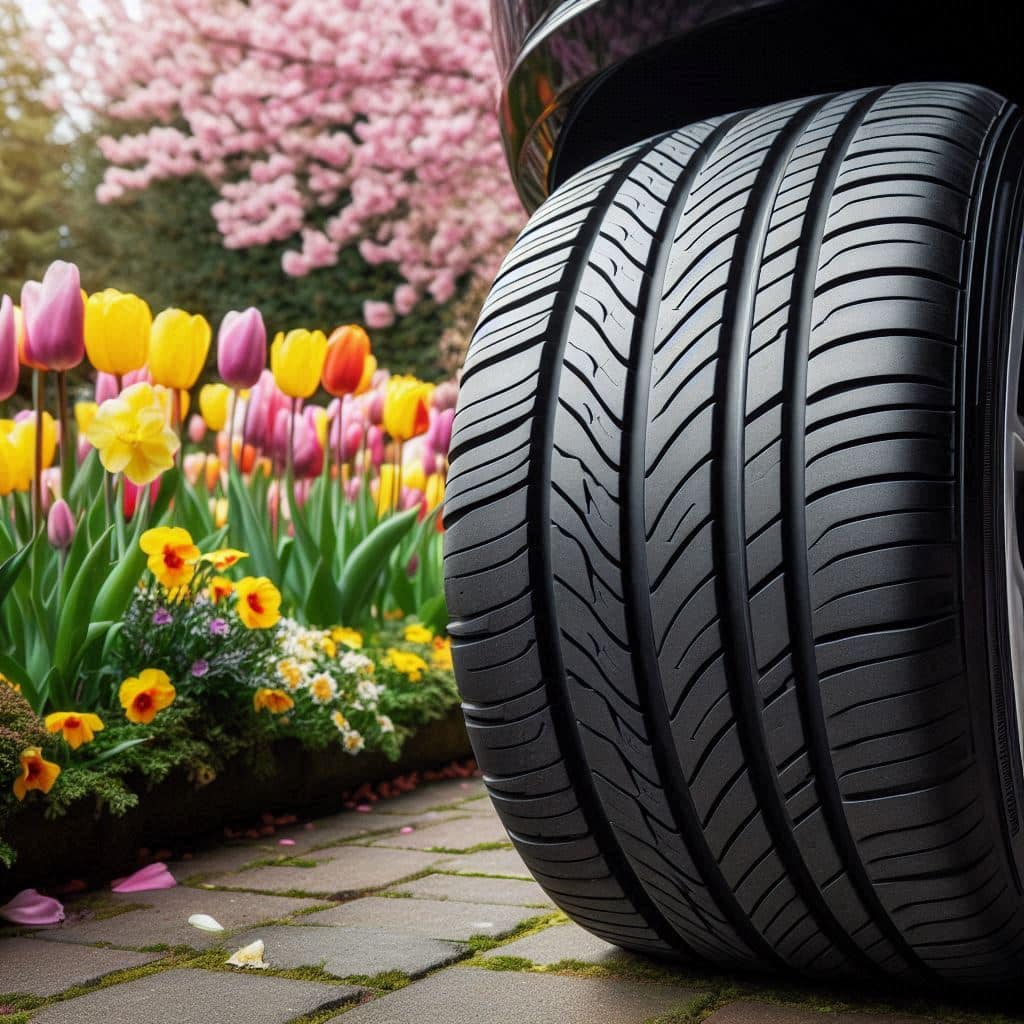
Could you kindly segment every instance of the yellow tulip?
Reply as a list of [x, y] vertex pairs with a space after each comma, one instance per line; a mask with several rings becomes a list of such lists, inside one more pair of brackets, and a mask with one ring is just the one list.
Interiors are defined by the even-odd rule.
[[19, 489], [16, 485], [19, 481], [18, 453], [5, 432], [0, 431], [0, 497], [5, 497]]
[[216, 433], [223, 429], [227, 422], [229, 400], [231, 396], [231, 389], [223, 384], [216, 383], [204, 385], [199, 391], [199, 409], [208, 429]]
[[445, 492], [445, 475], [436, 473], [430, 475], [427, 480], [425, 489], [426, 505], [426, 512], [431, 512], [436, 508], [443, 503]]
[[149, 367], [154, 383], [176, 390], [187, 391], [193, 387], [206, 362], [211, 340], [211, 328], [206, 319], [199, 315], [191, 315], [180, 309], [168, 309], [163, 311], [153, 320], [150, 338]]
[[327, 349], [327, 339], [323, 332], [298, 329], [284, 334], [278, 333], [271, 347], [271, 368], [275, 381], [282, 392], [292, 398], [307, 398], [314, 394], [319, 386]]
[[87, 440], [98, 450], [101, 463], [109, 473], [123, 472], [129, 481], [139, 486], [147, 484], [173, 465], [173, 457], [181, 441], [167, 425], [165, 408], [155, 390], [147, 383], [141, 382], [126, 389], [116, 398], [107, 400], [100, 406], [86, 435]]
[[411, 376], [398, 375], [389, 378], [386, 389], [383, 412], [383, 427], [392, 438], [400, 442], [406, 441], [413, 437], [426, 432], [429, 426], [429, 406], [434, 386]]
[[153, 320], [150, 308], [144, 300], [135, 295], [109, 288], [104, 291], [89, 296], [85, 306], [85, 345], [89, 360], [98, 371], [121, 376], [141, 368], [146, 364]]
[[377, 484], [377, 508], [378, 516], [382, 517], [395, 508], [397, 504], [398, 494], [398, 467], [390, 462], [380, 465], [379, 478]]

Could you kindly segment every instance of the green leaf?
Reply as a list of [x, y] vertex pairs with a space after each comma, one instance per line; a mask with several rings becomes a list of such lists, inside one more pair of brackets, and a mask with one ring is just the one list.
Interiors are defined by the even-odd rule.
[[77, 509], [86, 504], [90, 497], [102, 491], [104, 470], [99, 460], [98, 453], [92, 448], [79, 468], [69, 493], [68, 500], [72, 508]]
[[340, 624], [348, 624], [359, 611], [365, 607], [382, 568], [386, 566], [392, 553], [416, 523], [418, 509], [413, 508], [384, 520], [355, 548], [347, 559], [340, 581], [341, 599], [342, 598]]
[[36, 713], [40, 713], [42, 709], [36, 688], [28, 669], [9, 655], [0, 652], [0, 672], [12, 682], [20, 686], [22, 690], [22, 694]]
[[28, 559], [32, 549], [32, 545], [28, 544], [5, 560], [0, 567], [0, 606], [16, 582], [21, 571]]
[[423, 624], [437, 634], [442, 635], [446, 633], [449, 617], [444, 593], [437, 593], [422, 604], [418, 610], [417, 616]]
[[121, 618], [129, 604], [146, 565], [147, 557], [141, 548], [139, 542], [145, 529], [145, 518], [140, 515], [135, 519], [132, 534], [129, 539], [125, 554], [108, 573], [100, 586], [93, 608], [93, 618], [99, 621], [116, 621]]
[[308, 592], [304, 597], [304, 608], [307, 620], [311, 625], [323, 628], [335, 625], [341, 621], [341, 593], [327, 562], [321, 557], [317, 563], [316, 568], [309, 583]]
[[270, 532], [269, 515], [258, 516], [236, 467], [232, 465], [229, 481], [229, 525], [233, 543], [242, 549], [248, 551], [252, 560], [253, 575], [262, 575], [276, 581], [282, 580], [281, 567]]
[[[71, 671], [81, 654], [92, 618], [92, 613], [109, 567], [109, 541], [113, 527], [108, 527], [87, 555], [68, 593], [68, 597], [61, 609], [54, 652], [54, 666], [63, 681], [67, 681]], [[103, 620], [117, 617], [104, 614]]]
[[99, 764], [108, 761], [131, 748], [151, 741], [151, 736], [143, 737], [124, 741], [93, 757], [89, 758], [89, 763], [94, 764]]

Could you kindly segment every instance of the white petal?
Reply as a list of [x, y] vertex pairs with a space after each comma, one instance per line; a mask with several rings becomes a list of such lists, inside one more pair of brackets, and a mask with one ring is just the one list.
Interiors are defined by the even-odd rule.
[[224, 931], [223, 926], [216, 921], [213, 917], [205, 914], [194, 914], [188, 918], [188, 923], [192, 926], [200, 930], [212, 932], [217, 932]]
[[258, 939], [248, 945], [239, 949], [225, 962], [229, 965], [253, 969], [265, 969], [270, 966], [262, 959], [265, 949], [264, 940]]

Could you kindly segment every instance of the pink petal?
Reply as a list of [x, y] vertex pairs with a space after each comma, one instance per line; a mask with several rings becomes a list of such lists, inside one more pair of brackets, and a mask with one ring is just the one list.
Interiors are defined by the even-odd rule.
[[110, 886], [114, 893], [131, 893], [167, 889], [175, 887], [177, 883], [165, 864], [161, 862], [155, 862], [123, 878], [115, 879]]
[[15, 924], [34, 926], [44, 926], [57, 924], [63, 921], [65, 916], [63, 905], [55, 899], [44, 896], [34, 889], [27, 889], [20, 892], [4, 906], [0, 906], [0, 918]]
[[414, 830], [414, 828], [410, 826], [406, 826], [399, 829], [401, 835], [411, 834]]
[[360, 804], [356, 807], [356, 811], [362, 813], [369, 813], [372, 809], [370, 805], [363, 803], [365, 804]]
[[278, 845], [287, 846], [295, 846], [295, 840], [287, 838], [283, 838], [278, 841]]

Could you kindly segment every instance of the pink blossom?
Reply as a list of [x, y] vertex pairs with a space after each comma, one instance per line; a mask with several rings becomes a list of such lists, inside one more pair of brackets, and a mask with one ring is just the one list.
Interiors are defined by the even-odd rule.
[[6, 904], [0, 907], [0, 919], [19, 925], [38, 927], [59, 924], [64, 920], [64, 906], [54, 898], [44, 896], [34, 889], [27, 889], [20, 892]]

